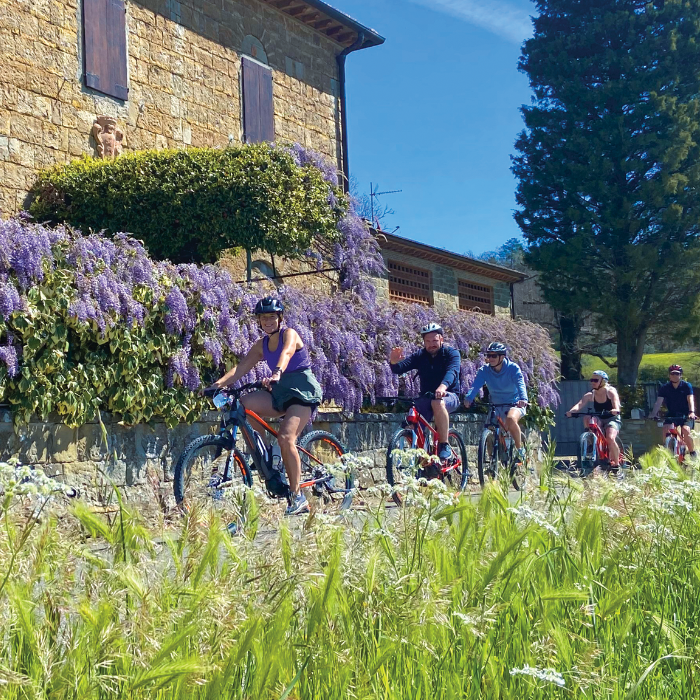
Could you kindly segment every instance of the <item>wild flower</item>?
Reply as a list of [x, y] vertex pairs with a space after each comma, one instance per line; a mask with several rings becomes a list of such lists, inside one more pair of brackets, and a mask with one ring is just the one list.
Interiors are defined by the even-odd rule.
[[546, 668], [542, 669], [525, 664], [523, 668], [514, 668], [510, 670], [510, 675], [526, 675], [548, 683], [556, 685], [560, 687], [565, 687], [565, 680], [561, 673], [551, 668]]
[[517, 520], [533, 523], [544, 529], [553, 535], [558, 536], [560, 531], [550, 522], [546, 519], [546, 514], [539, 511], [534, 510], [526, 504], [521, 504], [517, 506], [508, 508], [508, 512], [513, 513]]

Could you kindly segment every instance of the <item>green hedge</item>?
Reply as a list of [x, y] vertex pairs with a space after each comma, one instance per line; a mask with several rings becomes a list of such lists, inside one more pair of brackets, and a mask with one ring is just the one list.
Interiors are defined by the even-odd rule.
[[87, 232], [105, 230], [110, 234], [125, 231], [144, 241], [152, 257], [178, 262], [215, 262], [223, 250], [235, 247], [266, 250], [273, 254], [295, 257], [321, 241], [335, 241], [338, 237], [337, 225], [347, 209], [347, 201], [341, 190], [324, 179], [323, 173], [311, 164], [297, 165], [290, 149], [267, 144], [233, 146], [225, 149], [194, 148], [186, 150], [146, 151], [124, 155], [112, 161], [84, 158], [43, 172], [33, 188], [30, 212], [39, 222], [66, 223]]

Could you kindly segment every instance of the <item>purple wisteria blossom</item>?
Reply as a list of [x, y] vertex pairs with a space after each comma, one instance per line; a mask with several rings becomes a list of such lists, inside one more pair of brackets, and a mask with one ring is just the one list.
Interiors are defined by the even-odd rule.
[[[30, 289], [39, 284], [60, 290], [65, 317], [59, 320], [72, 334], [66, 357], [44, 365], [57, 371], [68, 372], [77, 352], [106, 368], [128, 360], [128, 344], [120, 340], [127, 331], [133, 334], [128, 342], [150, 342], [147, 365], [133, 370], [146, 380], [181, 392], [183, 387], [193, 391], [221, 375], [225, 368], [240, 359], [262, 335], [252, 310], [264, 291], [235, 284], [229, 274], [218, 266], [175, 265], [150, 260], [141, 243], [122, 234], [111, 239], [98, 235], [82, 237], [77, 232], [47, 228], [15, 219], [0, 222], [0, 359], [10, 376], [20, 375], [28, 336], [16, 321], [31, 305]], [[483, 351], [493, 339], [504, 342], [543, 406], [555, 403], [558, 366], [546, 331], [539, 326], [510, 319], [412, 304], [395, 305], [377, 297], [371, 277], [384, 269], [380, 252], [366, 225], [351, 210], [340, 225], [343, 241], [332, 251], [333, 261], [341, 270], [339, 288], [332, 294], [287, 285], [278, 291], [286, 306], [285, 324], [296, 329], [309, 350], [313, 371], [321, 384], [326, 398], [349, 410], [359, 409], [365, 397], [394, 396], [400, 389], [411, 396], [417, 393], [416, 381], [410, 376], [399, 379], [391, 373], [388, 358], [392, 346], [400, 346], [409, 352], [421, 346], [420, 327], [433, 320], [442, 323], [447, 341], [462, 352], [462, 389], [467, 389], [483, 360]], [[253, 381], [269, 374], [262, 362], [247, 377]], [[114, 374], [114, 385], [94, 390], [102, 395], [118, 391], [120, 379]]]

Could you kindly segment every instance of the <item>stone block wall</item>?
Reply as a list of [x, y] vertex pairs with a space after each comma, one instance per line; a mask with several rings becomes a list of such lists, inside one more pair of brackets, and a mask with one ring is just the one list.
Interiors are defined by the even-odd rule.
[[[433, 300], [436, 305], [443, 305], [455, 310], [459, 309], [458, 281], [463, 280], [491, 287], [493, 292], [495, 314], [510, 317], [511, 309], [510, 288], [508, 284], [482, 275], [459, 270], [416, 257], [391, 251], [381, 251], [386, 263], [389, 259], [415, 266], [432, 272]], [[385, 298], [389, 298], [389, 285], [388, 278], [377, 279], [377, 291]]]
[[[110, 481], [123, 489], [127, 498], [132, 501], [152, 501], [155, 493], [168, 501], [172, 495], [172, 470], [185, 445], [198, 436], [217, 431], [218, 413], [205, 413], [198, 422], [169, 429], [162, 422], [131, 427], [122, 426], [108, 415], [103, 416], [103, 423], [92, 422], [75, 429], [63, 425], [57, 417], [44, 422], [36, 421], [15, 430], [9, 410], [0, 409], [0, 461], [16, 457], [23, 463], [40, 466], [49, 474], [79, 488], [85, 498], [95, 501], [111, 489]], [[401, 426], [403, 414], [351, 414], [336, 412], [320, 412], [313, 429], [327, 430], [338, 437], [348, 451], [370, 459], [370, 469], [361, 473], [359, 486], [365, 487], [385, 481], [386, 452], [391, 437]], [[476, 463], [476, 446], [484, 416], [458, 415], [452, 416], [452, 423], [467, 443], [470, 466]]]
[[0, 194], [0, 209], [6, 216], [22, 209], [37, 170], [96, 152], [91, 130], [97, 114], [113, 115], [124, 133], [124, 151], [166, 147], [219, 146], [241, 141], [240, 58], [246, 35], [253, 35], [262, 43], [273, 75], [276, 138], [300, 142], [338, 160], [340, 147], [335, 58], [341, 47], [303, 24], [256, 0], [126, 0], [129, 99], [125, 102], [99, 94], [83, 85], [81, 0], [0, 0]]

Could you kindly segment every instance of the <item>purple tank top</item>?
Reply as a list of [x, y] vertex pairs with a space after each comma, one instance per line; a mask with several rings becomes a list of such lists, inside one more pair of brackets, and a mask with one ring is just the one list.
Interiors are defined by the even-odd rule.
[[[273, 372], [279, 364], [279, 360], [283, 346], [284, 335], [285, 329], [280, 329], [280, 336], [277, 349], [274, 352], [269, 350], [269, 336], [263, 337], [263, 358]], [[310, 364], [307, 350], [304, 345], [300, 350], [297, 350], [290, 360], [285, 372], [290, 372], [310, 369]]]

